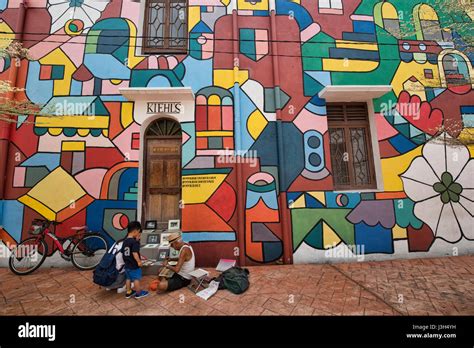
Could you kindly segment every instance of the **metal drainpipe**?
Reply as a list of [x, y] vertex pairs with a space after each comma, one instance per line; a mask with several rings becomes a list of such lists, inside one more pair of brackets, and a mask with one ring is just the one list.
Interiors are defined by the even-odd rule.
[[[7, 160], [9, 151], [11, 130], [16, 124], [13, 122], [0, 121], [0, 138], [7, 140], [5, 148], [3, 146], [0, 155], [0, 157], [2, 164], [0, 168], [0, 178], [2, 179], [0, 182], [0, 200], [4, 199], [4, 193], [6, 189], [6, 176], [8, 164]], [[25, 0], [20, 1], [17, 22], [15, 28], [15, 41], [23, 42], [22, 40], [26, 15], [26, 10], [27, 6]], [[10, 68], [9, 79], [13, 87], [17, 87], [18, 66], [12, 61]], [[14, 100], [17, 94], [13, 91], [9, 91], [6, 96], [7, 99]], [[3, 212], [0, 212], [0, 219], [3, 215]]]
[[[292, 264], [292, 243], [288, 217], [286, 213], [286, 205], [288, 204], [286, 200], [286, 194], [280, 191], [279, 192], [279, 200], [282, 231], [283, 255], [283, 264]], [[274, 87], [280, 87], [280, 82], [279, 67], [278, 54], [276, 16], [275, 0], [270, 0], [270, 18], [272, 50], [273, 73]], [[282, 120], [281, 109], [276, 109], [276, 122], [277, 132], [276, 136], [278, 164], [277, 169], [280, 182], [286, 182], [285, 171], [285, 163], [283, 155], [283, 143]], [[275, 105], [277, 106], [281, 105], [280, 93], [274, 93]]]
[[[234, 84], [233, 88], [234, 92], [234, 106], [235, 128], [234, 132], [236, 143], [235, 149], [236, 151], [241, 148], [241, 128], [240, 89], [239, 91], [240, 86], [238, 77], [239, 71], [239, 53], [238, 41], [239, 37], [238, 30], [238, 18], [236, 1], [235, 0], [232, 13], [233, 63]], [[245, 195], [243, 188], [242, 181], [243, 177], [241, 164], [236, 161], [235, 165], [236, 171], [237, 205], [237, 215], [238, 225], [236, 233], [237, 237], [239, 251], [239, 265], [243, 267], [246, 263], [245, 258], [245, 230], [244, 211], [245, 207], [244, 203]]]

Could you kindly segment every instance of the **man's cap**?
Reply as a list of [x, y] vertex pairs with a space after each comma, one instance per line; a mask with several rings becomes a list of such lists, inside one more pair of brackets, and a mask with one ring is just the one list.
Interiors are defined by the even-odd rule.
[[173, 232], [172, 234], [171, 232], [168, 238], [169, 243], [173, 243], [172, 242], [177, 240], [181, 238], [181, 233], [177, 232]]

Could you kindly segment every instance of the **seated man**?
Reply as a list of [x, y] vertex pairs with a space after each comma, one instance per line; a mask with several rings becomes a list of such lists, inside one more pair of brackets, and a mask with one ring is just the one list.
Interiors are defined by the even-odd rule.
[[160, 277], [157, 289], [158, 292], [173, 291], [189, 285], [192, 277], [188, 274], [195, 270], [195, 256], [192, 247], [188, 244], [183, 242], [180, 233], [171, 233], [168, 239], [171, 247], [179, 252], [179, 258], [176, 266], [172, 266], [168, 264], [167, 260], [165, 260], [163, 266], [175, 272], [171, 278]]

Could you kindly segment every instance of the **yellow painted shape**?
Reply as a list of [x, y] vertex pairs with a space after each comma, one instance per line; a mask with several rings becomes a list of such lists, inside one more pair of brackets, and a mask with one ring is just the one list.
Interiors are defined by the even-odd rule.
[[365, 43], [357, 41], [341, 40], [336, 40], [336, 47], [338, 48], [351, 49], [355, 49], [373, 51], [378, 51], [378, 45], [373, 43]]
[[62, 152], [63, 151], [84, 151], [85, 149], [85, 142], [83, 141], [63, 141], [61, 145]]
[[71, 84], [72, 76], [77, 69], [73, 63], [65, 53], [59, 48], [57, 48], [49, 53], [45, 56], [39, 60], [40, 64], [45, 65], [64, 65], [64, 78], [62, 79], [54, 80], [54, 89], [53, 96], [62, 96], [70, 94], [70, 88]]
[[200, 6], [189, 6], [188, 9], [188, 26], [189, 30], [193, 28], [201, 19], [201, 17]]
[[87, 136], [90, 132], [90, 130], [88, 129], [78, 129], [77, 132], [79, 136], [83, 137]]
[[401, 174], [409, 167], [414, 158], [421, 155], [422, 151], [422, 144], [416, 148], [405, 154], [398, 156], [381, 160], [382, 174], [384, 182], [384, 191], [391, 192], [403, 191], [402, 181], [399, 176]]
[[220, 1], [223, 5], [228, 6], [229, 5], [231, 0], [220, 0]]
[[312, 192], [308, 192], [309, 196], [310, 195], [319, 201], [321, 204], [326, 205], [325, 194], [324, 192], [319, 192], [316, 191]]
[[[30, 197], [48, 208], [53, 212], [57, 213], [77, 201], [86, 194], [86, 193], [73, 177], [62, 168], [58, 167], [35, 185], [26, 195]], [[34, 209], [36, 208], [29, 206]]]
[[225, 179], [227, 176], [227, 174], [197, 174], [195, 175], [184, 175], [182, 178], [182, 185], [183, 189], [182, 191], [184, 204], [205, 203], [209, 198], [217, 189]]
[[[214, 81], [214, 85], [227, 89], [228, 89], [234, 86], [234, 70], [224, 69], [215, 69], [213, 77]], [[249, 73], [248, 70], [239, 70], [236, 74], [235, 73], [237, 81], [241, 85], [247, 81], [249, 77]]]
[[375, 70], [379, 66], [379, 62], [356, 60], [351, 61], [351, 60], [338, 59], [324, 58], [323, 61], [323, 70], [328, 71], [356, 72], [369, 72]]
[[9, 25], [4, 21], [0, 21], [0, 31], [2, 32], [0, 42], [0, 49], [3, 49], [9, 46], [12, 41], [14, 40], [15, 36], [15, 35]]
[[[62, 128], [49, 128], [48, 131], [50, 135], [57, 136], [61, 134], [63, 130]], [[38, 125], [40, 125], [39, 122]]]
[[238, 9], [241, 10], [268, 10], [269, 8], [268, 0], [263, 0], [259, 2], [255, 1], [257, 2], [252, 3], [245, 0], [238, 0]]
[[123, 82], [123, 80], [117, 79], [113, 79], [109, 81], [114, 85], [118, 85]]
[[198, 131], [200, 132], [196, 132], [196, 136], [199, 137], [216, 137], [229, 136], [233, 136], [233, 131]]
[[393, 239], [407, 239], [407, 229], [405, 228], [403, 228], [397, 225], [395, 225], [392, 230]]
[[403, 85], [403, 89], [409, 92], [411, 96], [415, 95], [419, 96], [422, 101], [426, 101], [427, 99], [425, 89], [423, 85], [419, 81], [415, 82], [413, 82], [409, 80], [407, 80]]
[[337, 234], [333, 231], [333, 229], [324, 222], [323, 223], [323, 229], [322, 227], [323, 235], [323, 248], [326, 249], [332, 248], [341, 242], [341, 240]]
[[56, 219], [56, 213], [42, 203], [35, 199], [27, 195], [24, 195], [18, 199], [18, 201], [29, 207], [34, 210], [47, 219], [51, 221], [55, 221]]
[[130, 102], [125, 102], [121, 103], [121, 124], [123, 128], [127, 128], [129, 125], [133, 123], [133, 110], [134, 104]]
[[429, 20], [434, 21], [438, 20], [438, 16], [436, 12], [431, 6], [424, 4], [423, 3], [419, 9], [419, 16], [420, 20]]
[[220, 97], [217, 95], [211, 95], [208, 99], [208, 105], [220, 105], [221, 103]]
[[[414, 61], [407, 63], [401, 62], [398, 68], [393, 77], [391, 84], [393, 88], [394, 93], [398, 96], [404, 89], [404, 83], [412, 76], [416, 77], [416, 78], [423, 86], [436, 88], [437, 87], [441, 87], [440, 82], [440, 77], [438, 65], [427, 62], [423, 64], [420, 64]], [[433, 79], [426, 79], [424, 75], [424, 69], [431, 69], [433, 72]], [[424, 91], [410, 91], [411, 94], [415, 94], [415, 92], [424, 94]]]
[[390, 3], [385, 2], [382, 6], [382, 15], [384, 19], [398, 19], [398, 13], [395, 7]]
[[256, 140], [262, 132], [268, 123], [268, 122], [261, 112], [257, 109], [249, 116], [247, 123], [247, 127], [251, 136], [254, 140]]
[[304, 195], [302, 195], [299, 197], [291, 204], [290, 209], [295, 208], [305, 208], [306, 206], [305, 198]]
[[108, 128], [109, 116], [63, 116], [53, 117], [37, 116], [36, 121], [38, 127], [67, 128], [104, 128]]
[[135, 51], [137, 43], [137, 31], [136, 27], [134, 23], [128, 19], [126, 19], [127, 22], [129, 26], [130, 38], [130, 44], [128, 48], [128, 57], [127, 66], [131, 69], [132, 69], [145, 59], [145, 57], [139, 57], [135, 55]]

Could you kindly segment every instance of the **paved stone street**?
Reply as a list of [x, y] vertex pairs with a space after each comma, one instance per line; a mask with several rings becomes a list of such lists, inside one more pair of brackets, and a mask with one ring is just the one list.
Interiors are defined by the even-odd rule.
[[[474, 256], [452, 257], [343, 264], [269, 266], [249, 267], [251, 287], [243, 295], [235, 295], [224, 289], [205, 302], [186, 288], [169, 294], [154, 294], [142, 299], [125, 299], [124, 295], [106, 291], [93, 284], [91, 272], [81, 272], [73, 268], [41, 268], [30, 276], [18, 277], [5, 268], [0, 269], [0, 315], [204, 315], [474, 315]], [[147, 276], [143, 283], [148, 284], [153, 277]]]

